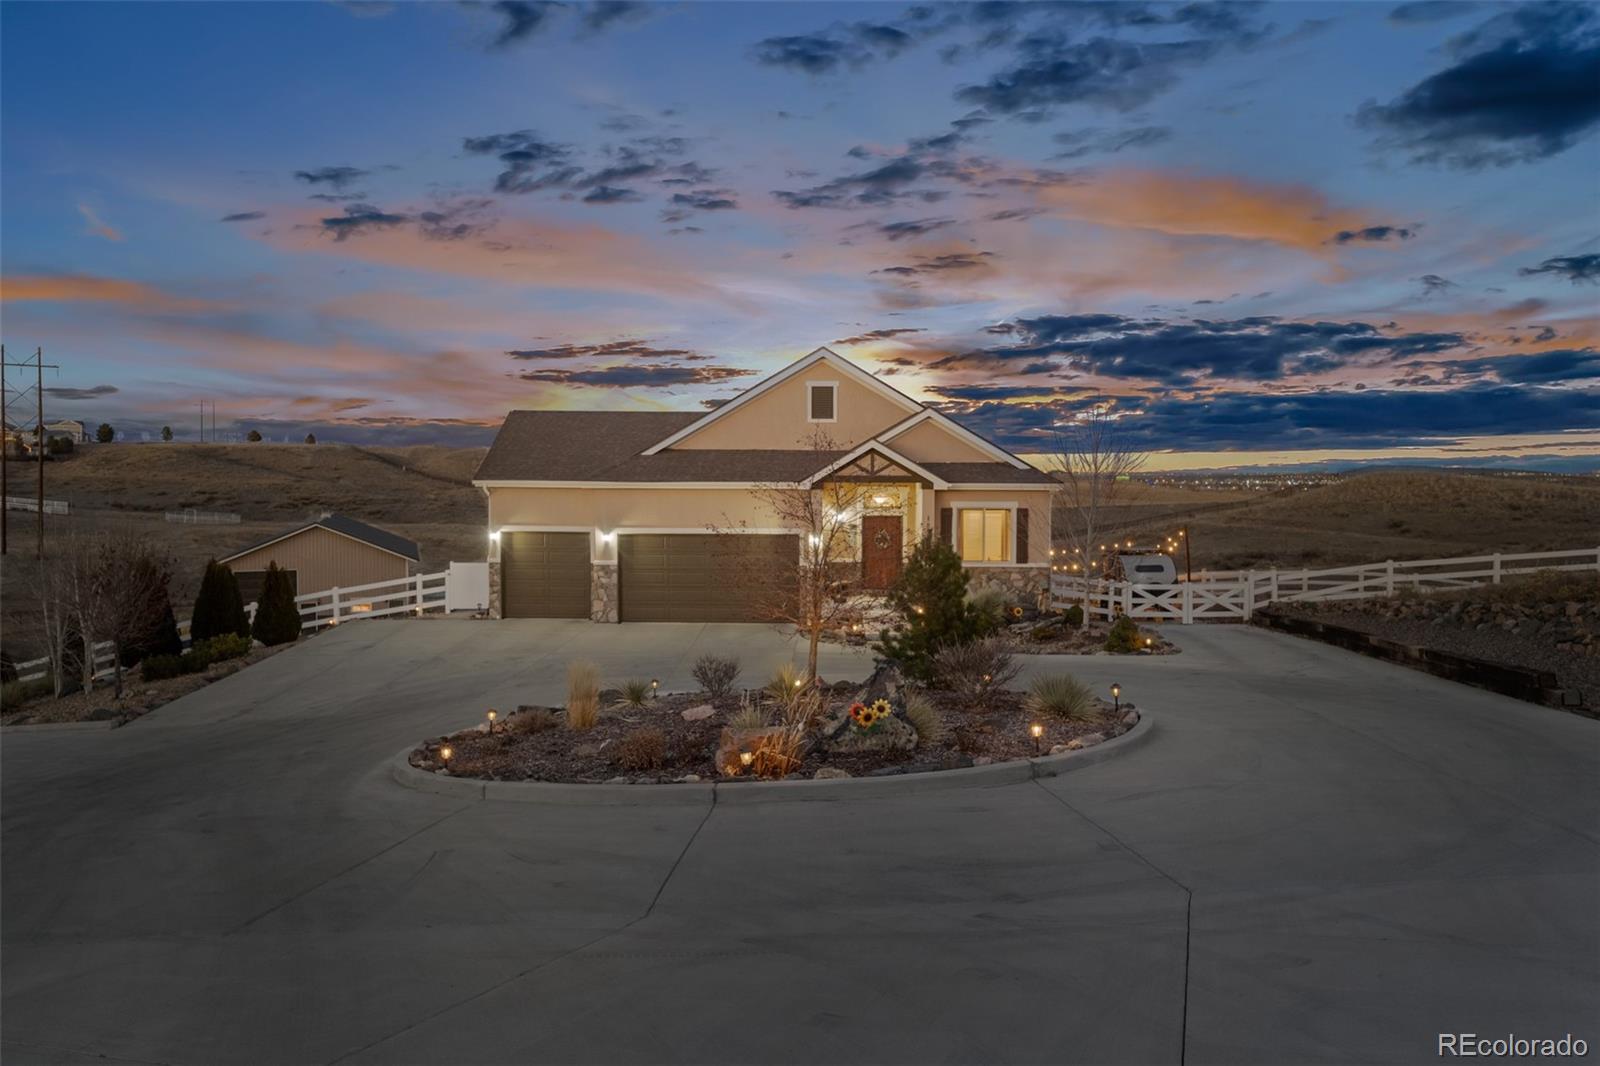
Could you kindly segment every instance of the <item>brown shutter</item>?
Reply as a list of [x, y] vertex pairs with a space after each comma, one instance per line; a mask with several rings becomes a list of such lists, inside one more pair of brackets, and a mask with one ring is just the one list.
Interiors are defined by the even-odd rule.
[[940, 534], [940, 541], [948, 545], [953, 544], [953, 508], [941, 508], [939, 512]]
[[1017, 529], [1016, 534], [1017, 564], [1027, 564], [1029, 555], [1029, 512], [1027, 508], [1018, 508], [1016, 512]]

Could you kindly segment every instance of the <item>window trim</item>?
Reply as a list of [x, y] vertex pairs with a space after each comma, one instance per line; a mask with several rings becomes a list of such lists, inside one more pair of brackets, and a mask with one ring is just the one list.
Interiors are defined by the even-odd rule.
[[[839, 407], [839, 388], [840, 382], [836, 380], [805, 380], [805, 394], [806, 418], [808, 423], [821, 424], [838, 423]], [[826, 387], [831, 390], [833, 399], [832, 406], [832, 417], [826, 418], [820, 418], [814, 417], [813, 403], [813, 390], [819, 387]]]
[[1024, 564], [1017, 563], [1017, 519], [1018, 503], [1014, 501], [995, 501], [991, 502], [964, 501], [951, 504], [953, 511], [952, 532], [953, 546], [959, 557], [962, 553], [963, 543], [963, 511], [1005, 510], [1010, 512], [1009, 525], [1009, 542], [1007, 546], [1007, 558], [1003, 561], [968, 561], [962, 558], [962, 566], [970, 568], [989, 567], [1003, 567], [1014, 568]]

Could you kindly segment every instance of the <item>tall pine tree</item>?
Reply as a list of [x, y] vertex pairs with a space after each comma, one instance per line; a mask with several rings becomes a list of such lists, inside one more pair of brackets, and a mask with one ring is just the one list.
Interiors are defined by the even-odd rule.
[[888, 594], [888, 601], [902, 620], [899, 625], [882, 633], [876, 651], [897, 663], [908, 677], [924, 681], [932, 681], [934, 654], [943, 646], [968, 642], [981, 636], [986, 625], [982, 616], [967, 599], [968, 576], [953, 548], [927, 536], [915, 547], [901, 575]]
[[301, 620], [295, 600], [295, 593], [287, 572], [277, 567], [276, 562], [269, 562], [251, 630], [255, 639], [269, 646], [297, 641], [301, 631]]
[[191, 620], [191, 644], [225, 634], [237, 634], [248, 639], [250, 635], [250, 626], [236, 577], [228, 567], [213, 559], [208, 562], [196, 600]]

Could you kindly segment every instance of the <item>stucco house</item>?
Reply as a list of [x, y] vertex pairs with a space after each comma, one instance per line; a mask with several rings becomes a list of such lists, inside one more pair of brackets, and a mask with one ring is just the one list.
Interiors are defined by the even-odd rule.
[[326, 513], [315, 519], [278, 533], [219, 560], [235, 573], [245, 603], [258, 600], [269, 562], [286, 571], [298, 595], [410, 577], [421, 558], [416, 542], [389, 531], [337, 513]]
[[[473, 479], [487, 496], [491, 613], [498, 617], [572, 617], [602, 622], [758, 620], [738, 567], [727, 565], [727, 545], [736, 542], [742, 555], [774, 562], [799, 559], [799, 530], [780, 526], [762, 487], [822, 486], [833, 480], [866, 486], [855, 547], [861, 588], [885, 588], [898, 576], [909, 545], [927, 533], [954, 545], [971, 573], [973, 588], [998, 583], [1018, 599], [1041, 598], [1048, 587], [1052, 477], [825, 348], [820, 348], [708, 412], [512, 411]], [[829, 438], [827, 452], [815, 446], [819, 429]]]

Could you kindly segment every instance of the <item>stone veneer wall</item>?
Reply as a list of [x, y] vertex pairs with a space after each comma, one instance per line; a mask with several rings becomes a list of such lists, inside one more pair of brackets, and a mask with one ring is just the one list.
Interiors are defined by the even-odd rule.
[[591, 622], [615, 623], [619, 621], [619, 566], [614, 564], [593, 564], [591, 568]]
[[969, 581], [968, 586], [970, 592], [991, 587], [998, 588], [1014, 601], [1033, 604], [1041, 609], [1048, 607], [1050, 570], [1046, 567], [983, 567], [967, 569]]
[[492, 559], [488, 564], [489, 599], [488, 606], [488, 617], [495, 619], [502, 618], [501, 589], [501, 562]]

